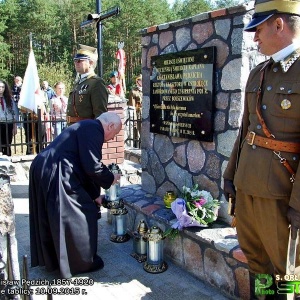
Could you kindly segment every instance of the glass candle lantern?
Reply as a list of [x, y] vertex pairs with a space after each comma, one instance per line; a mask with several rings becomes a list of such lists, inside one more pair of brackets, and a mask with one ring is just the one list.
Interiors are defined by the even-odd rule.
[[129, 234], [127, 232], [127, 216], [128, 212], [126, 208], [123, 206], [124, 207], [115, 208], [111, 209], [111, 214], [113, 231], [111, 235], [110, 240], [114, 242], [120, 243], [128, 241], [130, 238]]
[[146, 257], [147, 251], [147, 240], [145, 236], [148, 230], [148, 226], [144, 220], [140, 220], [139, 224], [136, 231], [133, 234], [133, 250], [134, 252], [130, 255], [133, 256], [138, 262], [142, 262], [146, 261], [147, 255]]
[[[116, 209], [124, 207], [124, 205], [120, 195], [121, 195], [121, 187], [120, 182], [116, 182], [116, 183], [110, 186], [110, 188], [105, 190], [105, 198], [102, 202], [103, 207], [107, 208], [108, 209], [107, 214], [107, 219], [108, 223], [112, 224], [112, 216], [111, 209]], [[118, 165], [114, 163], [108, 165], [108, 168], [112, 174], [122, 174], [122, 172]]]
[[126, 215], [121, 214], [119, 215], [113, 215], [112, 217], [113, 233], [116, 235], [124, 235], [126, 232]]
[[[108, 201], [118, 201], [120, 198], [121, 187], [119, 182], [116, 183], [110, 186], [110, 188], [105, 191], [105, 194]], [[108, 168], [113, 174], [122, 174], [122, 172], [118, 165], [114, 163], [113, 163], [109, 165]]]
[[150, 273], [160, 273], [164, 272], [167, 268], [167, 264], [164, 262], [163, 257], [163, 250], [164, 252], [163, 245], [164, 245], [163, 240], [164, 239], [162, 230], [158, 227], [154, 226], [147, 232], [146, 236], [147, 240], [147, 259], [144, 265], [144, 270]]

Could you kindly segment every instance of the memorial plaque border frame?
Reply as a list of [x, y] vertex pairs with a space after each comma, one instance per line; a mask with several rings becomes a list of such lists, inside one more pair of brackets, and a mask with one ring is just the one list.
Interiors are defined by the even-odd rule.
[[215, 105], [214, 101], [215, 89], [215, 72], [216, 50], [216, 46], [212, 46], [198, 49], [152, 56], [151, 61], [151, 65], [152, 73], [150, 77], [150, 132], [160, 134], [209, 142], [213, 142], [214, 126], [214, 111]]

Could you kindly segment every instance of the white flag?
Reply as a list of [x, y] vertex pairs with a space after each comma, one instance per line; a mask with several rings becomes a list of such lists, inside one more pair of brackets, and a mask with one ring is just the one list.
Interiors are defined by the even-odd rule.
[[35, 59], [34, 54], [32, 49], [30, 49], [28, 63], [25, 74], [18, 104], [21, 110], [26, 110], [37, 113], [37, 109], [40, 108], [44, 111], [43, 97], [42, 92], [40, 88], [39, 78], [37, 69], [37, 65]]

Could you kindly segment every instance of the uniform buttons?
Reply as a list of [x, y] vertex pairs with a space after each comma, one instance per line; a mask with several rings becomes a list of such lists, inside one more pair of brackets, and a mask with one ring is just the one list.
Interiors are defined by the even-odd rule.
[[278, 67], [274, 67], [273, 70], [273, 72], [277, 72], [278, 71]]
[[272, 86], [268, 86], [267, 89], [267, 91], [271, 91], [272, 90]]
[[256, 149], [256, 145], [252, 145], [252, 149]]
[[267, 108], [267, 106], [266, 105], [262, 105], [262, 109], [266, 110]]
[[255, 126], [258, 128], [256, 129], [261, 129], [262, 126], [260, 125]]
[[295, 162], [297, 159], [297, 157], [294, 156], [293, 159]]
[[292, 90], [288, 90], [288, 94], [291, 94], [292, 92]]

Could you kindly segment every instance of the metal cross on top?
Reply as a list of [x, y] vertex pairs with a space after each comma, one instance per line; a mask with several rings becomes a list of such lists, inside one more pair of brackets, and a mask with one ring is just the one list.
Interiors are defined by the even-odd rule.
[[82, 28], [88, 27], [96, 24], [97, 28], [97, 50], [99, 55], [98, 64], [98, 74], [101, 78], [103, 74], [103, 61], [102, 40], [102, 21], [106, 19], [111, 17], [116, 16], [120, 13], [120, 8], [118, 7], [114, 7], [102, 12], [101, 11], [101, 0], [96, 0], [96, 14], [89, 14], [86, 21], [82, 22], [80, 26]]

